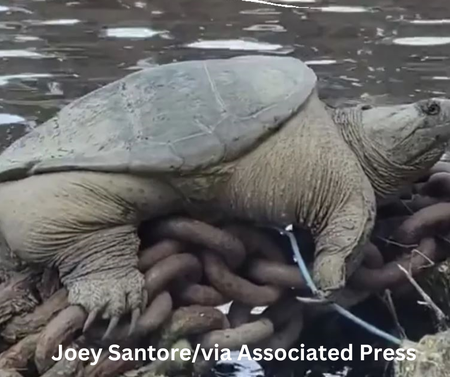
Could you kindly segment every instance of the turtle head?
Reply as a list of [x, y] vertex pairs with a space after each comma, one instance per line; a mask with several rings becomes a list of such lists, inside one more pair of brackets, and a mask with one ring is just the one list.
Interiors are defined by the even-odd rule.
[[360, 163], [378, 195], [383, 196], [396, 192], [401, 186], [411, 183], [438, 161], [443, 156], [450, 138], [450, 100], [433, 98], [409, 104], [382, 106], [373, 106], [365, 104], [360, 104], [333, 110], [335, 121], [338, 125], [344, 138], [359, 159]]
[[439, 160], [445, 151], [447, 144], [450, 139], [450, 100], [444, 99], [431, 98], [410, 104], [373, 107], [365, 105], [358, 106], [362, 119], [362, 130], [374, 146], [383, 150], [386, 156], [391, 159], [393, 163], [403, 166], [409, 166], [424, 167]]

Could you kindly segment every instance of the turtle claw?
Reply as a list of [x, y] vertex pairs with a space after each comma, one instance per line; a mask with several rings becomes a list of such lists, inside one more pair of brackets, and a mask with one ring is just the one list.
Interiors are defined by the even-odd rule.
[[99, 314], [99, 310], [97, 309], [95, 309], [89, 313], [84, 325], [83, 328], [82, 332], [85, 333], [91, 326], [95, 320], [98, 314]]
[[119, 322], [122, 317], [130, 312], [132, 313], [132, 317], [131, 321], [135, 327], [140, 313], [142, 313], [141, 307], [144, 303], [144, 299], [149, 295], [145, 292], [144, 285], [144, 277], [138, 270], [134, 270], [126, 276], [118, 277], [114, 275], [104, 276], [100, 279], [94, 279], [87, 276], [68, 286], [69, 296], [69, 303], [82, 306], [89, 314], [82, 332], [86, 332], [101, 312], [102, 319], [109, 321], [108, 327], [101, 339], [104, 340], [111, 337]]
[[148, 295], [148, 293], [146, 289], [144, 288], [142, 295], [141, 302], [141, 312], [142, 314], [145, 310], [147, 306], [149, 300]]
[[141, 313], [141, 310], [137, 308], [138, 309], [134, 309], [132, 313], [130, 325], [128, 333], [129, 338], [131, 336], [132, 336], [135, 331], [137, 326], [137, 322]]
[[120, 318], [117, 316], [115, 316], [111, 318], [107, 329], [102, 338], [103, 341], [109, 338], [112, 333], [117, 326]]
[[331, 300], [323, 298], [316, 298], [302, 297], [296, 296], [296, 300], [302, 303], [309, 305], [329, 305], [333, 303]]

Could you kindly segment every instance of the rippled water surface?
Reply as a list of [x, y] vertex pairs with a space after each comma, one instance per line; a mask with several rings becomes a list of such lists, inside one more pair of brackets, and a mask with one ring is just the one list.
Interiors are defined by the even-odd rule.
[[409, 1], [405, 0], [343, 0], [339, 1], [301, 0], [246, 0], [154, 0], [150, 1], [116, 0], [65, 1], [47, 0], [13, 0], [0, 2], [0, 146], [4, 147], [15, 137], [47, 119], [66, 103], [88, 92], [138, 69], [180, 60], [228, 57], [243, 54], [275, 54], [296, 56], [308, 62], [321, 78], [321, 96], [334, 99], [387, 94], [396, 99], [415, 99], [431, 95], [440, 96], [447, 95], [450, 82], [450, 4], [448, 0]]
[[[307, 60], [321, 78], [321, 96], [335, 98], [388, 93], [396, 98], [416, 98], [431, 95], [445, 95], [450, 81], [450, 6], [446, 0], [413, 1], [399, 0], [364, 1], [350, 0], [331, 2], [308, 0], [264, 1], [220, 0], [157, 0], [147, 1], [115, 0], [65, 1], [19, 0], [0, 3], [0, 122], [3, 132], [0, 136], [8, 139], [12, 123], [25, 124], [30, 127], [48, 118], [64, 104], [104, 84], [119, 78], [136, 69], [186, 59], [224, 57], [242, 54], [271, 54], [292, 55]], [[16, 125], [14, 134], [25, 132], [26, 128]]]

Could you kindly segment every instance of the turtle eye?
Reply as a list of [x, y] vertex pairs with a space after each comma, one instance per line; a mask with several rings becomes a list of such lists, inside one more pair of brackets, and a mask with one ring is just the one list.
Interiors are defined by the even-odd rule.
[[439, 114], [441, 109], [439, 104], [435, 102], [432, 102], [424, 106], [423, 110], [425, 114], [430, 115], [437, 115]]

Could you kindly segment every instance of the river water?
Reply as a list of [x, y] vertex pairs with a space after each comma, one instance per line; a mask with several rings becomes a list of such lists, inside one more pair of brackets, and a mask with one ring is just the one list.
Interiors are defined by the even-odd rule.
[[333, 99], [388, 94], [396, 99], [404, 99], [446, 95], [450, 77], [450, 6], [447, 0], [412, 1], [404, 0], [287, 1], [275, 3], [261, 0], [254, 2], [238, 0], [159, 0], [145, 1], [123, 0], [60, 1], [54, 0], [4, 0], [0, 4], [0, 126], [1, 147], [30, 127], [48, 118], [66, 103], [96, 88], [143, 67], [188, 59], [226, 57], [244, 54], [276, 54], [296, 56], [308, 62], [321, 78], [321, 96]]
[[369, 95], [386, 95], [397, 100], [409, 100], [433, 96], [446, 96], [450, 82], [450, 3], [446, 0], [345, 0], [339, 1], [287, 0], [283, 2], [228, 0], [86, 0], [80, 1], [34, 0], [3, 0], [0, 4], [0, 149], [25, 132], [51, 116], [66, 103], [137, 69], [180, 60], [228, 57], [244, 54], [274, 54], [295, 56], [307, 61], [320, 77], [321, 96], [331, 101], [343, 98], [349, 99]]

